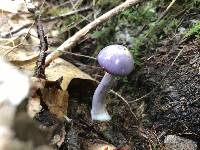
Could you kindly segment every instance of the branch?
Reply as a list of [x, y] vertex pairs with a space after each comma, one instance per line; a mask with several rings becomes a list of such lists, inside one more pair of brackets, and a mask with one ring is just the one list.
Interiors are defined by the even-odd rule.
[[37, 9], [32, 2], [32, 0], [25, 0], [27, 8], [30, 13], [34, 14], [38, 37], [40, 40], [40, 48], [39, 46], [40, 51], [36, 66], [35, 75], [36, 77], [40, 78], [45, 79], [45, 66], [46, 52], [48, 48], [48, 45], [47, 38], [44, 33], [43, 26], [41, 20], [41, 18], [39, 10], [37, 10]]
[[166, 9], [159, 18], [158, 21], [159, 21], [164, 18], [169, 11], [172, 6], [173, 6], [176, 1], [177, 0], [172, 0]]
[[87, 6], [89, 7], [84, 7], [70, 12], [57, 16], [52, 16], [48, 18], [42, 18], [42, 21], [46, 22], [49, 21], [53, 21], [57, 19], [65, 19], [67, 17], [74, 15], [78, 13], [80, 13], [84, 11], [87, 11], [92, 9], [91, 6]]
[[7, 38], [12, 37], [12, 35], [17, 33], [22, 30], [26, 28], [28, 28], [34, 23], [28, 23], [18, 28], [8, 32], [9, 33], [7, 33], [1, 35], [0, 33], [0, 37], [3, 38]]
[[37, 68], [35, 73], [36, 77], [40, 78], [45, 79], [45, 66], [46, 52], [48, 48], [48, 45], [47, 38], [44, 34], [43, 26], [42, 24], [40, 15], [35, 13], [36, 14], [35, 21], [36, 21], [37, 33], [40, 40], [40, 51], [39, 56], [37, 62]]
[[124, 10], [143, 1], [144, 0], [126, 0], [125, 2], [114, 8], [99, 17], [92, 22], [90, 23], [80, 30], [75, 34], [67, 40], [53, 52], [47, 56], [45, 65], [48, 66], [52, 61], [58, 57], [63, 54], [70, 49], [83, 37], [89, 32], [93, 29], [97, 27], [99, 25], [110, 19], [111, 17], [115, 16]]
[[[45, 22], [52, 21], [59, 19], [65, 19], [65, 18], [76, 14], [79, 13], [86, 11], [88, 11], [92, 10], [91, 6], [86, 6], [88, 7], [84, 7], [70, 12], [57, 16], [53, 16], [46, 18], [41, 18], [41, 21]], [[28, 23], [24, 25], [22, 25], [22, 26], [18, 28], [8, 32], [9, 33], [0, 34], [0, 38], [7, 38], [12, 36], [12, 35], [17, 33], [25, 28], [27, 28], [31, 26], [32, 24], [33, 23]], [[27, 7], [29, 3], [29, 12], [31, 9], [31, 13], [33, 11], [32, 9], [34, 8], [30, 8], [30, 2], [28, 2]]]

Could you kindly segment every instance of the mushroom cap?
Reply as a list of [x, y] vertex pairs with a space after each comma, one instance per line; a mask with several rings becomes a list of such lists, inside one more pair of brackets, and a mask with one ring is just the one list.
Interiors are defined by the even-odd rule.
[[134, 62], [133, 58], [131, 54], [127, 48], [121, 45], [111, 45], [106, 47], [101, 50], [97, 57], [98, 62], [102, 68], [106, 70], [109, 73], [113, 75], [120, 76], [125, 76], [131, 73], [134, 67]]

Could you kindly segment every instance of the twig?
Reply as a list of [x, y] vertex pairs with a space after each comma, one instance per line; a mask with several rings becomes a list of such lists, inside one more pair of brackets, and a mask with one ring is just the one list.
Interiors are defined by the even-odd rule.
[[35, 73], [36, 77], [45, 79], [45, 66], [46, 52], [48, 48], [47, 38], [44, 34], [43, 25], [42, 27], [41, 19], [39, 14], [36, 14], [36, 24], [38, 37], [40, 40], [40, 52], [37, 62], [37, 68]]
[[[67, 1], [57, 6], [56, 7], [56, 8], [63, 7], [64, 7], [68, 5], [72, 3], [69, 1]], [[74, 1], [76, 0], [72, 0]]]
[[158, 22], [165, 17], [167, 13], [168, 13], [170, 9], [176, 1], [177, 0], [172, 0], [171, 2], [165, 10], [161, 15], [158, 20]]
[[[137, 102], [143, 99], [144, 98], [148, 97], [150, 95], [159, 87], [160, 87], [160, 86], [163, 82], [168, 74], [175, 63], [176, 61], [182, 53], [184, 49], [181, 49], [173, 61], [170, 65], [169, 68], [168, 68], [166, 73], [161, 80], [158, 85], [157, 85], [148, 93], [143, 96], [132, 101], [127, 102], [130, 103], [132, 103]], [[179, 43], [173, 48], [175, 49], [181, 44], [184, 42], [184, 39], [181, 39]]]
[[127, 102], [129, 103], [132, 103], [137, 102], [147, 97], [153, 93], [156, 88], [156, 87], [153, 89], [148, 93], [139, 98], [136, 99], [132, 101]]
[[35, 17], [35, 21], [37, 30], [38, 37], [40, 40], [40, 45], [39, 47], [40, 51], [36, 66], [35, 75], [38, 79], [39, 78], [45, 79], [45, 66], [46, 52], [48, 48], [47, 38], [44, 34], [43, 26], [41, 20], [41, 18], [39, 10], [38, 11], [34, 5], [33, 6], [32, 0], [26, 0], [26, 4], [27, 8], [29, 11], [29, 12], [33, 13]]
[[[180, 50], [180, 51], [174, 60], [169, 67], [165, 75], [161, 80], [158, 85], [154, 88], [148, 93], [144, 95], [141, 97], [129, 102], [130, 103], [138, 102], [139, 101], [149, 96], [159, 87], [160, 87], [160, 86], [168, 74], [175, 62], [181, 54], [183, 50]], [[164, 18], [169, 11], [170, 9], [176, 1], [177, 0], [172, 0], [171, 2], [166, 9], [158, 19], [156, 22], [158, 22]], [[177, 47], [181, 44], [187, 40], [184, 39], [180, 40], [180, 41], [176, 47]]]
[[30, 23], [26, 24], [16, 29], [2, 35], [0, 35], [1, 38], [7, 38], [12, 35], [17, 33], [25, 28], [27, 28], [31, 26], [32, 24], [33, 23]]
[[53, 16], [46, 18], [42, 18], [42, 21], [46, 22], [49, 21], [53, 21], [57, 19], [65, 19], [65, 18], [76, 14], [81, 12], [90, 10], [93, 8], [90, 6], [86, 6], [88, 7], [84, 7], [70, 12], [57, 16]]
[[32, 23], [28, 31], [21, 42], [21, 43], [18, 44], [18, 45], [11, 47], [13, 48], [9, 50], [5, 55], [7, 55], [15, 49], [23, 44], [23, 43], [26, 39], [26, 38], [28, 35], [30, 31], [34, 24], [35, 23]]
[[112, 17], [118, 14], [124, 10], [143, 1], [144, 0], [128, 0], [123, 3], [109, 11], [96, 19], [90, 23], [80, 30], [75, 34], [67, 40], [53, 52], [51, 54], [47, 56], [45, 65], [47, 66], [48, 65], [56, 58], [58, 57], [70, 49], [83, 37], [89, 32], [93, 29], [97, 27], [99, 25], [103, 23]]
[[[72, 28], [74, 28], [79, 25], [79, 24], [86, 20], [87, 21], [89, 17], [92, 15], [92, 13], [87, 15], [86, 17], [80, 20], [77, 22], [70, 25], [69, 27], [66, 27], [66, 29], [63, 30], [63, 32], [69, 32]], [[87, 20], [86, 19], [87, 19]]]
[[74, 55], [74, 56], [86, 58], [96, 61], [96, 58], [94, 57], [89, 56], [76, 53], [70, 52], [65, 52], [65, 54]]
[[[162, 20], [167, 14], [169, 12], [170, 9], [176, 1], [176, 0], [172, 0], [171, 3], [168, 5], [168, 7], [165, 9], [165, 11], [161, 14], [161, 16], [155, 21], [155, 25], [159, 24], [161, 20]], [[150, 32], [151, 30], [145, 34], [145, 37], [148, 37], [151, 32]], [[157, 27], [155, 26], [155, 27]], [[154, 29], [154, 28], [153, 28]]]
[[134, 112], [133, 113], [132, 109], [130, 105], [125, 98], [124, 98], [119, 94], [116, 92], [112, 90], [110, 90], [110, 94], [111, 93], [115, 95], [121, 99], [128, 107], [131, 113], [138, 122], [138, 119]]

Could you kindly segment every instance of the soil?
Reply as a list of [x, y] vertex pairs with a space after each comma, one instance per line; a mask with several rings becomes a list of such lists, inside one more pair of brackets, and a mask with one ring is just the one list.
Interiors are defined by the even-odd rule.
[[[136, 67], [132, 74], [127, 77], [127, 86], [121, 79], [116, 78], [113, 88], [117, 93], [122, 95], [124, 99], [119, 98], [116, 93], [108, 94], [107, 98], [109, 102], [108, 106], [108, 110], [112, 117], [112, 121], [105, 122], [92, 121], [90, 115], [92, 95], [97, 85], [92, 82], [77, 80], [79, 79], [72, 80], [67, 90], [69, 93], [69, 100], [68, 117], [73, 121], [64, 123], [64, 128], [66, 133], [63, 133], [63, 123], [59, 122], [48, 113], [48, 109], [42, 111], [36, 119], [45, 126], [56, 126], [56, 133], [62, 132], [64, 141], [58, 150], [88, 150], [87, 145], [92, 141], [100, 140], [116, 146], [118, 149], [131, 150], [165, 149], [163, 143], [165, 136], [171, 134], [178, 135], [196, 141], [200, 148], [200, 59], [200, 39], [190, 39], [180, 44], [177, 36], [173, 38], [165, 38], [153, 48], [146, 48], [141, 54], [141, 58], [142, 65]], [[76, 65], [82, 70], [90, 75], [94, 78], [100, 81], [103, 75], [103, 71], [99, 66], [96, 61], [86, 58], [79, 58], [66, 55], [62, 57]], [[74, 52], [89, 56], [94, 56], [95, 40], [88, 38], [74, 48]]]
[[[69, 150], [84, 149], [82, 146], [86, 140], [91, 140], [100, 139], [114, 145], [119, 148], [122, 146], [127, 145], [132, 149], [136, 149], [140, 150], [149, 149], [156, 147], [159, 149], [164, 149], [162, 144], [165, 136], [170, 134], [174, 134], [196, 141], [199, 146], [200, 136], [200, 77], [199, 79], [200, 73], [200, 40], [193, 40], [184, 42], [180, 45], [172, 43], [170, 40], [165, 40], [155, 49], [144, 51], [142, 59], [144, 63], [137, 71], [128, 77], [130, 84], [132, 84], [135, 95], [133, 97], [130, 93], [130, 89], [122, 88], [124, 98], [128, 101], [137, 118], [130, 112], [130, 108], [122, 101], [114, 95], [109, 95], [108, 99], [110, 102], [108, 108], [109, 111], [112, 116], [112, 120], [109, 122], [92, 122], [90, 118], [91, 101], [80, 101], [81, 97], [85, 97], [91, 100], [94, 87], [91, 87], [90, 92], [86, 95], [79, 97], [76, 95], [70, 97], [69, 117], [73, 120], [73, 125], [66, 128], [67, 133], [65, 143], [61, 146], [60, 150], [71, 149]], [[147, 94], [144, 99], [134, 102], [132, 101], [137, 98], [144, 95]], [[97, 67], [96, 74], [103, 76], [99, 72], [97, 63], [92, 64]], [[119, 91], [120, 85], [116, 83], [114, 90], [115, 89]], [[70, 88], [78, 88], [71, 85], [68, 90], [70, 91]], [[84, 71], [91, 73], [88, 68]]]
[[[156, 131], [156, 135], [162, 140], [166, 134], [174, 134], [182, 136], [193, 140], [199, 142], [200, 140], [200, 113], [200, 102], [199, 104], [200, 96], [200, 74], [199, 70], [200, 64], [200, 40], [193, 40], [180, 45], [178, 48], [172, 44], [168, 42], [157, 48], [154, 53], [150, 52], [145, 58], [145, 67], [142, 69], [139, 81], [148, 86], [142, 86], [144, 87], [153, 88], [156, 86], [158, 86], [153, 93], [148, 97], [146, 113], [148, 114], [148, 121], [144, 122], [144, 125], [147, 125], [149, 121], [149, 127]], [[172, 64], [176, 57], [178, 57], [173, 65]]]
[[[140, 52], [141, 65], [137, 65], [132, 74], [127, 77], [122, 79], [117, 77], [112, 88], [117, 93], [110, 93], [107, 95], [108, 105], [107, 109], [113, 120], [106, 122], [92, 121], [90, 115], [92, 96], [97, 85], [95, 82], [77, 79], [73, 79], [68, 87], [69, 97], [69, 105], [67, 115], [70, 119], [64, 121], [56, 118], [49, 113], [47, 105], [42, 103], [43, 109], [36, 115], [37, 124], [33, 124], [33, 120], [29, 118], [25, 114], [21, 113], [15, 121], [17, 126], [12, 127], [15, 131], [20, 131], [15, 134], [20, 140], [35, 139], [37, 147], [44, 144], [48, 145], [52, 135], [59, 135], [59, 140], [55, 139], [54, 145], [59, 144], [55, 149], [64, 150], [87, 150], [93, 140], [105, 144], [111, 144], [117, 147], [117, 150], [146, 150], [165, 149], [163, 142], [166, 135], [173, 134], [195, 141], [200, 148], [200, 38], [191, 37], [185, 41], [180, 43], [180, 37], [179, 33], [171, 38], [167, 34], [160, 42], [155, 44], [153, 48], [144, 47], [144, 51]], [[99, 67], [98, 63], [92, 59], [87, 59], [91, 56], [96, 56], [94, 49], [99, 46], [97, 41], [89, 36], [79, 42], [72, 52], [88, 56], [87, 58], [74, 56], [67, 54], [62, 57], [93, 77], [95, 79], [100, 81], [104, 73], [103, 69]], [[199, 12], [190, 12], [185, 10], [175, 17], [178, 17], [184, 13], [180, 27], [187, 29], [192, 21], [200, 19]], [[46, 127], [49, 131], [42, 133], [38, 126]], [[131, 30], [129, 25], [122, 24], [125, 29]], [[73, 27], [79, 30], [82, 26], [78, 24]], [[122, 42], [131, 44], [132, 40], [126, 41], [123, 38]], [[141, 35], [148, 26], [146, 24], [141, 31]], [[30, 131], [26, 133], [29, 137], [25, 137], [24, 130]], [[50, 47], [54, 43], [50, 41]], [[71, 34], [76, 30], [72, 28], [74, 31], [70, 31]], [[119, 95], [123, 95], [121, 99]], [[24, 117], [27, 121], [23, 121]], [[28, 127], [28, 129], [24, 128], [24, 126]], [[26, 109], [24, 104], [23, 109]], [[23, 127], [22, 121], [25, 124]], [[36, 130], [29, 130], [33, 128]]]
[[[129, 82], [128, 87], [121, 84], [120, 80], [113, 85], [114, 90], [123, 95], [124, 99], [129, 103], [129, 107], [127, 104], [114, 94], [108, 94], [107, 98], [109, 102], [108, 110], [112, 117], [112, 120], [108, 122], [91, 121], [90, 115], [92, 95], [97, 85], [93, 82], [77, 79], [73, 79], [68, 88], [69, 96], [69, 102], [68, 117], [73, 121], [63, 123], [58, 121], [50, 115], [45, 107], [36, 119], [42, 124], [48, 127], [54, 126], [54, 134], [61, 135], [64, 141], [58, 149], [61, 150], [87, 150], [89, 145], [95, 141], [112, 144], [120, 150], [137, 149], [137, 150], [160, 149], [165, 149], [163, 143], [165, 136], [171, 134], [175, 134], [194, 141], [200, 146], [200, 91], [200, 40], [195, 39], [193, 40], [187, 41], [179, 45], [173, 43], [173, 41], [164, 39], [156, 49], [151, 49], [142, 53], [142, 57], [143, 65], [135, 69], [135, 70], [128, 78]], [[100, 79], [103, 75], [102, 69], [98, 67], [98, 63], [89, 61], [88, 65], [93, 66], [90, 71], [86, 66], [84, 71], [88, 73], [92, 73], [94, 78], [98, 74]], [[140, 99], [136, 99], [139, 97], [144, 97]], [[78, 62], [84, 61], [85, 65], [85, 59]], [[131, 109], [134, 113], [134, 114], [129, 110]], [[65, 131], [62, 130], [64, 126]]]

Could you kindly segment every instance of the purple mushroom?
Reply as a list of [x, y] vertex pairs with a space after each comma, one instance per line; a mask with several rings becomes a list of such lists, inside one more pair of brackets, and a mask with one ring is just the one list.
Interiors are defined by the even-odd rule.
[[134, 62], [133, 58], [131, 54], [126, 47], [125, 47], [121, 45], [111, 45], [102, 49], [98, 55], [97, 59], [100, 65], [106, 72], [103, 78], [95, 91], [94, 95], [93, 96], [92, 106], [91, 115], [92, 120], [107, 121], [111, 119], [111, 118], [106, 109], [106, 99], [105, 101], [106, 94], [111, 87], [113, 82], [114, 76], [125, 76], [131, 73], [134, 67]]

